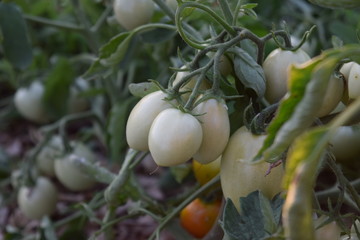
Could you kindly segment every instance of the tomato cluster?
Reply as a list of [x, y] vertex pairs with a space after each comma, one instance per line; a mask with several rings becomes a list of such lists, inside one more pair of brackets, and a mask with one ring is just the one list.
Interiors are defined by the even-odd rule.
[[166, 93], [160, 91], [149, 94], [140, 101], [137, 104], [131, 112], [126, 127], [126, 134], [128, 143], [131, 148], [139, 150], [150, 150], [151, 154], [155, 161], [159, 166], [172, 166], [184, 163], [193, 157], [198, 161], [202, 163], [209, 163], [217, 159], [222, 153], [227, 143], [230, 132], [230, 125], [227, 110], [225, 103], [213, 98], [206, 99], [198, 104], [193, 110], [192, 114], [176, 108], [177, 104], [176, 100], [170, 100], [166, 99]]
[[[75, 161], [80, 158], [84, 161], [95, 162], [95, 155], [87, 146], [79, 142], [71, 142], [72, 152], [65, 154], [65, 149], [62, 140], [60, 136], [54, 135], [40, 151], [36, 158], [36, 164], [38, 169], [43, 176], [39, 176], [35, 181], [34, 186], [28, 186], [24, 185], [19, 188], [18, 197], [18, 203], [21, 210], [28, 218], [35, 219], [39, 219], [46, 215], [52, 214], [55, 210], [58, 192], [56, 187], [52, 182], [49, 177], [56, 177], [59, 182], [69, 190], [74, 191], [81, 191], [88, 190], [94, 187], [96, 183], [95, 180], [84, 173], [80, 170]], [[15, 188], [19, 185], [17, 179], [19, 177], [14, 174], [12, 181]]]

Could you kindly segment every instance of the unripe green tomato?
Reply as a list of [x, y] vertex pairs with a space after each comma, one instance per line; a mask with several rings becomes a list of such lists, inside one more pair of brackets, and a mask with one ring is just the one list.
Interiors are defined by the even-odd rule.
[[359, 97], [360, 95], [360, 65], [356, 63], [354, 63], [351, 67], [349, 74], [348, 83], [348, 91], [349, 99], [355, 99]]
[[45, 123], [49, 122], [50, 118], [43, 104], [44, 87], [43, 84], [38, 81], [34, 81], [28, 88], [19, 88], [16, 92], [14, 98], [15, 107], [23, 117], [27, 119], [36, 123]]
[[81, 171], [75, 161], [75, 160], [80, 158], [91, 163], [96, 162], [95, 156], [87, 146], [81, 143], [77, 142], [72, 144], [74, 148], [72, 153], [62, 157], [55, 159], [55, 172], [56, 176], [61, 183], [68, 189], [74, 191], [82, 191], [90, 189], [96, 184], [95, 180]]
[[228, 142], [230, 134], [230, 123], [226, 105], [223, 100], [219, 101], [216, 99], [210, 98], [198, 104], [193, 110], [194, 114], [198, 116], [197, 117], [201, 124], [203, 136], [202, 142], [200, 147], [198, 151], [194, 154], [193, 158], [197, 161], [203, 164], [209, 163], [216, 160], [221, 155], [225, 148]]
[[238, 209], [240, 211], [239, 202], [239, 198], [244, 197], [254, 191], [259, 190], [268, 198], [270, 199], [283, 190], [281, 185], [284, 172], [283, 167], [279, 166], [272, 169], [270, 173], [266, 175], [271, 164], [264, 162], [253, 164], [249, 163], [256, 155], [262, 146], [266, 136], [262, 135], [254, 135], [244, 126], [240, 128], [231, 136], [227, 146], [222, 156], [220, 175], [222, 189], [225, 199], [230, 198]]
[[154, 11], [154, 5], [152, 0], [130, 0], [132, 1], [124, 0], [115, 0], [113, 5], [115, 16], [118, 22], [127, 30], [132, 30], [142, 25], [149, 23], [153, 15]]
[[[185, 92], [182, 96], [185, 101], [190, 97], [191, 92], [195, 86], [197, 79], [198, 76], [196, 75], [192, 77], [185, 85], [181, 86], [180, 91]], [[177, 73], [173, 83], [173, 86], [180, 82], [182, 78], [189, 74], [189, 72], [181, 71]], [[200, 85], [199, 90], [204, 91], [210, 88], [211, 87], [209, 83], [204, 78]], [[187, 66], [184, 66], [180, 68], [183, 69]]]
[[164, 92], [160, 91], [156, 91], [147, 95], [139, 101], [136, 105], [132, 110], [127, 121], [126, 130], [126, 136], [127, 142], [130, 147], [131, 148], [142, 151], [146, 151], [149, 150], [148, 141], [148, 137], [151, 125], [159, 113], [173, 106], [169, 102], [164, 100], [167, 96]]
[[58, 196], [57, 190], [53, 183], [47, 178], [43, 177], [38, 177], [35, 184], [32, 188], [24, 186], [20, 188], [18, 193], [17, 200], [20, 209], [24, 214], [25, 216], [31, 219], [39, 219], [44, 216], [48, 216], [52, 214], [55, 210], [57, 201], [57, 194]]
[[328, 84], [326, 93], [324, 97], [323, 102], [319, 111], [317, 114], [317, 117], [322, 117], [327, 115], [333, 111], [340, 102], [343, 96], [345, 87], [344, 86], [344, 82], [342, 78], [333, 74], [330, 79]]
[[306, 52], [299, 48], [296, 52], [284, 50], [277, 48], [270, 53], [266, 58], [263, 64], [263, 69], [265, 74], [266, 82], [265, 98], [269, 103], [273, 103], [277, 102], [285, 95], [287, 91], [288, 71], [290, 65], [303, 63], [309, 60], [310, 58]]
[[178, 6], [178, 4], [176, 0], [167, 0], [165, 1], [168, 6], [174, 11], [176, 11], [176, 10]]
[[200, 147], [203, 137], [201, 125], [197, 119], [190, 114], [182, 112], [178, 109], [171, 108], [163, 111], [156, 117], [150, 129], [149, 136], [149, 146], [150, 152], [155, 162], [160, 166], [172, 166], [184, 163], [190, 159], [197, 152]]
[[331, 148], [332, 152], [336, 158], [336, 160], [342, 163], [351, 163], [352, 161], [360, 156], [360, 126], [339, 126], [336, 131], [331, 137], [329, 141]]
[[37, 166], [41, 173], [45, 174], [49, 176], [55, 176], [54, 163], [55, 159], [60, 156], [63, 152], [64, 148], [62, 140], [60, 136], [54, 135], [49, 141], [47, 145], [43, 147], [37, 156], [36, 159]]

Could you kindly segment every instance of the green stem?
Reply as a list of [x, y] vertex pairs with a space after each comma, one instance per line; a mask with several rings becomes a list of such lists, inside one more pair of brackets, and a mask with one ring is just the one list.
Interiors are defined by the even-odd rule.
[[39, 23], [50, 26], [67, 30], [78, 31], [84, 31], [84, 28], [80, 26], [73, 24], [69, 23], [65, 23], [62, 21], [57, 21], [48, 19], [43, 17], [35, 16], [24, 14], [24, 18], [27, 20], [34, 22]]
[[111, 12], [112, 10], [113, 12], [113, 7], [112, 5], [108, 5], [99, 18], [95, 24], [91, 27], [90, 31], [95, 33], [99, 31], [99, 30], [105, 22], [106, 22], [107, 18]]
[[232, 24], [233, 22], [233, 15], [231, 11], [228, 3], [227, 0], [218, 0], [219, 3], [224, 16], [227, 22], [227, 23]]
[[75, 10], [76, 10], [76, 16], [81, 24], [84, 26], [83, 32], [88, 41], [89, 46], [93, 53], [97, 54], [100, 47], [99, 43], [98, 42], [98, 35], [91, 31], [91, 26], [89, 22], [83, 9], [79, 0], [72, 0], [73, 5]]
[[95, 179], [98, 182], [106, 184], [110, 184], [115, 178], [117, 176], [105, 168], [85, 160], [85, 159], [80, 157], [78, 158], [74, 158], [74, 164], [78, 166], [81, 171]]
[[220, 176], [218, 175], [212, 179], [204, 185], [202, 186], [176, 207], [167, 215], [163, 218], [163, 219], [159, 224], [157, 228], [149, 238], [149, 240], [154, 239], [159, 239], [159, 235], [161, 230], [164, 229], [167, 224], [175, 217], [180, 213], [182, 209], [186, 207], [187, 205], [195, 199], [203, 192], [215, 185], [220, 181]]
[[205, 75], [207, 70], [205, 70], [201, 72], [201, 73], [197, 78], [196, 83], [189, 98], [184, 107], [184, 109], [191, 111], [193, 107], [194, 103], [196, 99], [199, 94], [199, 89], [202, 82], [205, 78]]
[[146, 156], [147, 152], [142, 152], [139, 157], [138, 155], [139, 151], [133, 150], [134, 149], [129, 149], [118, 175], [115, 178], [107, 188], [104, 193], [105, 199], [109, 206], [112, 206], [117, 204], [117, 197], [120, 193], [122, 189], [123, 184], [125, 184], [130, 175], [131, 171], [130, 166], [133, 161], [138, 157], [142, 159], [145, 155]]
[[175, 14], [173, 10], [164, 2], [166, 1], [160, 0], [153, 0], [153, 2], [155, 2], [163, 12], [167, 15], [173, 20], [175, 19]]
[[200, 9], [204, 11], [210, 15], [210, 16], [224, 27], [227, 32], [234, 36], [236, 35], [236, 31], [224, 20], [216, 13], [209, 7], [206, 6], [198, 3], [192, 2], [188, 2], [181, 4], [178, 8], [175, 15], [175, 21], [179, 34], [188, 45], [196, 49], [203, 49], [205, 48], [204, 43], [198, 43], [188, 37], [185, 33], [182, 24], [181, 19], [181, 15], [185, 8], [192, 7]]

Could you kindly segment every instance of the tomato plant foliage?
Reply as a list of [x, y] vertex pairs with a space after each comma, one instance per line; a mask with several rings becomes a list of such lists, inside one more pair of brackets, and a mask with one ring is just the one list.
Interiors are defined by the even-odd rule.
[[[191, 238], [182, 226], [203, 232], [194, 236], [209, 239], [267, 239], [318, 240], [320, 232], [315, 227], [333, 226], [334, 240], [355, 234], [351, 228], [359, 217], [360, 199], [358, 134], [360, 102], [360, 57], [358, 0], [325, 1], [321, 0], [188, 1], [138, 0], [84, 1], [13, 0], [0, 2], [0, 168], [0, 201], [10, 215], [5, 231], [7, 239], [16, 236], [34, 238], [40, 234], [43, 239], [65, 239], [82, 233], [80, 239], [117, 239], [119, 229], [147, 222], [152, 231], [130, 229], [128, 239], [162, 239], [166, 233], [180, 240]], [[37, 202], [46, 205], [46, 198], [52, 199], [49, 211], [35, 209], [36, 203], [28, 201], [43, 175], [49, 175], [61, 198], [49, 197], [39, 197]], [[188, 212], [184, 221], [182, 214], [189, 204], [199, 199], [207, 207], [210, 199], [222, 199], [208, 217], [202, 215], [204, 222], [191, 223], [195, 216]], [[13, 224], [18, 207], [21, 214], [33, 218], [38, 229]], [[18, 197], [22, 199], [18, 204], [9, 204]]]

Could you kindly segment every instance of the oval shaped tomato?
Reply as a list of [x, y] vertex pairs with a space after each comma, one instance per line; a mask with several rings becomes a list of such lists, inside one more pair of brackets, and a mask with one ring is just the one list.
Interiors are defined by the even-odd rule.
[[[182, 98], [186, 101], [187, 101], [191, 94], [191, 92], [195, 86], [197, 79], [197, 78], [199, 76], [195, 75], [185, 84], [181, 86], [180, 91], [186, 93], [182, 94]], [[179, 71], [176, 75], [176, 76], [173, 82], [173, 86], [180, 82], [182, 78], [189, 74], [189, 72], [183, 71]], [[200, 85], [199, 89], [200, 91], [204, 91], [210, 88], [211, 86], [206, 79], [203, 79]], [[186, 67], [186, 66], [182, 66], [181, 69], [187, 68]]]
[[25, 118], [36, 123], [46, 123], [50, 121], [50, 117], [45, 108], [43, 104], [44, 87], [43, 84], [38, 81], [34, 81], [28, 88], [23, 87], [18, 89], [15, 94], [14, 99], [15, 106], [19, 113]]
[[230, 138], [229, 142], [222, 156], [220, 173], [221, 185], [225, 199], [230, 198], [239, 210], [239, 197], [244, 197], [256, 190], [261, 190], [266, 197], [271, 198], [282, 190], [281, 185], [284, 171], [282, 166], [274, 167], [268, 175], [267, 173], [271, 164], [264, 162], [253, 164], [248, 163], [258, 152], [262, 146], [266, 136], [262, 135], [254, 135], [244, 126], [236, 131]]
[[193, 158], [197, 161], [203, 164], [209, 163], [216, 160], [220, 156], [224, 150], [226, 146], [229, 139], [230, 133], [230, 123], [226, 105], [224, 101], [220, 101], [214, 98], [210, 98], [198, 104], [193, 110], [194, 114], [196, 114], [201, 124], [203, 135], [202, 143], [198, 151], [194, 154]]
[[344, 94], [345, 84], [343, 79], [338, 76], [334, 74], [333, 74], [330, 79], [327, 88], [326, 93], [324, 97], [323, 102], [319, 111], [317, 114], [317, 117], [323, 117], [327, 115], [333, 111], [337, 106], [340, 102]]
[[218, 175], [220, 171], [221, 157], [221, 156], [216, 159], [216, 160], [211, 162], [207, 164], [202, 164], [197, 161], [195, 160], [197, 159], [193, 159], [192, 164], [192, 169], [194, 173], [194, 175], [197, 181], [200, 185], [204, 185], [217, 175]]
[[190, 160], [193, 155], [197, 152], [200, 147], [203, 137], [202, 129], [200, 123], [195, 117], [188, 113], [184, 113], [178, 109], [171, 108], [163, 111], [156, 117], [150, 129], [149, 136], [149, 146], [150, 152], [155, 162], [160, 166], [171, 166], [180, 164]]
[[126, 130], [126, 137], [128, 145], [132, 148], [136, 150], [145, 151], [149, 150], [148, 141], [148, 137], [151, 125], [159, 113], [168, 108], [172, 107], [171, 103], [170, 103], [164, 99], [168, 96], [164, 92], [160, 91], [156, 91], [147, 95], [138, 102], [132, 110], [127, 121]]
[[348, 91], [349, 99], [355, 99], [360, 96], [360, 65], [356, 63], [354, 63], [351, 67], [349, 74], [348, 81]]
[[331, 148], [330, 148], [335, 157], [338, 162], [345, 163], [351, 163], [355, 159], [359, 157], [360, 153], [360, 126], [356, 125], [357, 126], [341, 126], [337, 128], [335, 132], [331, 137], [329, 141]]
[[73, 149], [72, 153], [56, 159], [54, 167], [56, 176], [61, 183], [68, 189], [74, 191], [80, 191], [87, 190], [93, 187], [97, 183], [94, 179], [82, 172], [76, 164], [74, 159], [81, 158], [85, 160], [85, 161], [94, 162], [96, 161], [95, 156], [87, 146], [79, 142], [72, 142]]
[[58, 196], [57, 190], [53, 183], [48, 179], [44, 177], [38, 177], [36, 180], [36, 184], [32, 187], [22, 186], [19, 190], [17, 200], [20, 209], [24, 214], [25, 216], [31, 219], [39, 219], [45, 216], [51, 215], [55, 211], [57, 200], [57, 194]]
[[49, 176], [55, 176], [54, 163], [55, 159], [60, 156], [63, 152], [64, 150], [64, 146], [62, 140], [60, 136], [54, 135], [49, 141], [47, 145], [43, 147], [37, 156], [36, 159], [37, 166], [41, 173], [45, 174]]
[[284, 50], [277, 48], [268, 55], [263, 63], [263, 68], [266, 80], [266, 84], [265, 97], [269, 103], [273, 103], [277, 102], [286, 94], [287, 90], [288, 73], [288, 69], [291, 64], [298, 64], [303, 63], [309, 60], [310, 58], [306, 52], [299, 48], [296, 52]]
[[199, 198], [197, 198], [184, 208], [180, 213], [180, 221], [182, 226], [192, 235], [197, 238], [201, 238], [205, 236], [210, 230], [214, 224], [219, 214], [221, 206], [221, 201], [217, 201], [209, 203], [205, 202]]
[[139, 26], [149, 23], [151, 19], [154, 12], [154, 5], [152, 0], [133, 0], [129, 1], [125, 0], [115, 0], [113, 7], [116, 19], [126, 30], [130, 30], [134, 29]]

